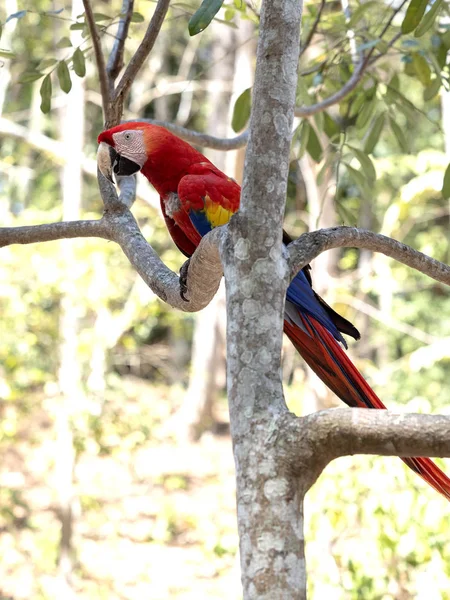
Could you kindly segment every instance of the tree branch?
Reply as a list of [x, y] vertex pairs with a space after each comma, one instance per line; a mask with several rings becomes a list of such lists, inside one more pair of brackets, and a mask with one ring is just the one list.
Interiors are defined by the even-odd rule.
[[164, 127], [181, 138], [190, 143], [213, 149], [226, 151], [238, 149], [243, 147], [248, 143], [249, 131], [248, 129], [244, 131], [237, 136], [232, 138], [221, 138], [195, 131], [194, 131], [173, 123], [160, 121], [152, 119], [137, 119], [140, 121], [147, 122]]
[[231, 428], [237, 480], [237, 509], [244, 599], [274, 600], [280, 598], [303, 599], [306, 595], [302, 519], [302, 499], [297, 483], [278, 460], [274, 446], [266, 444], [272, 420], [287, 411], [280, 376], [280, 365], [285, 294], [288, 283], [287, 266], [282, 245], [282, 230], [297, 79], [300, 24], [303, 2], [299, 0], [263, 0], [262, 4], [248, 148], [246, 153], [240, 210], [229, 222], [227, 239], [222, 247], [227, 295], [227, 381]]
[[332, 248], [347, 247], [362, 248], [381, 253], [417, 270], [442, 283], [450, 286], [450, 266], [434, 259], [394, 239], [362, 229], [341, 226], [306, 233], [302, 235], [288, 246], [290, 272], [292, 278], [302, 268], [321, 253]]
[[180, 294], [180, 280], [178, 275], [172, 271], [164, 264], [148, 242], [144, 238], [134, 217], [127, 207], [127, 203], [133, 198], [133, 178], [123, 178], [125, 186], [119, 198], [114, 185], [110, 182], [99, 172], [98, 177], [99, 188], [106, 210], [104, 218], [108, 223], [110, 239], [118, 243], [134, 268], [156, 295], [173, 307], [186, 312], [195, 312], [202, 309], [211, 301], [218, 289], [223, 272], [219, 255], [219, 246], [225, 231], [219, 228], [204, 237], [190, 260], [189, 269], [189, 276], [187, 280], [187, 296], [189, 301], [183, 300]]
[[105, 62], [101, 46], [101, 42], [98, 30], [90, 3], [90, 0], [83, 0], [83, 4], [85, 11], [86, 18], [92, 39], [95, 57], [99, 79], [102, 99], [104, 118], [106, 123], [109, 119], [110, 106], [112, 87], [111, 82], [109, 81], [106, 69]]
[[354, 90], [362, 79], [367, 67], [371, 54], [369, 53], [366, 57], [362, 56], [357, 64], [351, 77], [341, 89], [327, 98], [313, 105], [296, 107], [295, 112], [295, 117], [308, 117], [318, 113], [328, 108], [333, 105], [338, 103]]
[[14, 244], [26, 244], [50, 241], [69, 238], [86, 237], [98, 237], [106, 239], [111, 239], [107, 222], [103, 219], [98, 220], [66, 221], [32, 226], [12, 227], [0, 227], [0, 248]]
[[135, 78], [148, 56], [153, 47], [158, 35], [169, 7], [170, 0], [158, 0], [155, 10], [144, 37], [136, 52], [127, 66], [114, 94], [114, 103], [115, 119], [119, 122], [123, 112], [123, 106], [132, 84]]
[[106, 71], [110, 81], [114, 82], [124, 65], [124, 49], [133, 12], [134, 6], [134, 0], [123, 0], [121, 12], [122, 16], [119, 22], [115, 41], [106, 67]]
[[99, 173], [98, 178], [100, 190], [105, 207], [105, 215], [99, 220], [62, 222], [31, 226], [0, 228], [0, 248], [13, 244], [25, 244], [80, 237], [100, 237], [117, 243], [146, 283], [158, 297], [173, 307], [186, 312], [195, 312], [202, 309], [211, 301], [218, 289], [223, 273], [219, 253], [219, 248], [227, 230], [219, 227], [203, 238], [199, 246], [190, 260], [187, 283], [187, 293], [188, 301], [182, 299], [179, 276], [165, 265], [143, 236], [135, 219], [127, 207], [133, 203], [135, 192], [135, 177], [122, 178], [122, 190], [119, 198], [114, 186]]
[[[366, 56], [362, 54], [358, 63], [351, 77], [341, 89], [327, 98], [315, 104], [308, 106], [295, 107], [295, 116], [301, 118], [308, 117], [323, 111], [333, 105], [338, 103], [342, 100], [354, 90], [362, 79], [366, 70], [369, 65], [379, 59], [382, 55], [377, 55], [374, 60], [372, 58], [375, 48], [375, 46], [369, 50]], [[395, 17], [402, 9], [408, 0], [402, 0], [399, 6], [395, 8], [387, 22], [379, 34], [381, 40], [391, 25]], [[401, 34], [394, 37], [395, 42]]]
[[[324, 410], [302, 418], [296, 417], [290, 413], [283, 414], [274, 425], [278, 450], [294, 471], [302, 471], [302, 479], [307, 476], [307, 489], [311, 486], [328, 463], [341, 456], [358, 454], [409, 457], [450, 457], [450, 415], [399, 414], [386, 410], [372, 410], [361, 408], [340, 408]], [[304, 460], [308, 461], [307, 467]], [[311, 468], [311, 473], [306, 473]]]
[[309, 46], [315, 34], [321, 18], [323, 10], [325, 6], [326, 0], [322, 0], [320, 5], [315, 19], [304, 43], [301, 47], [299, 55], [299, 60], [301, 57]]

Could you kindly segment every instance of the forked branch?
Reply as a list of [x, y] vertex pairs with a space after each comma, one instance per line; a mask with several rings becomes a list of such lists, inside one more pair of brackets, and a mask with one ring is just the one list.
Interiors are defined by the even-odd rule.
[[341, 226], [309, 232], [302, 235], [288, 246], [290, 272], [292, 277], [302, 268], [324, 251], [334, 248], [344, 247], [363, 248], [384, 254], [446, 285], [450, 285], [450, 266], [432, 258], [392, 238], [363, 229]]

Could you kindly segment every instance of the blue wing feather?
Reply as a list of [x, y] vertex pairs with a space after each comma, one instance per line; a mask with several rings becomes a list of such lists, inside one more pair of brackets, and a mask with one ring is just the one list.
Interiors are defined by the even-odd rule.
[[[300, 271], [294, 278], [288, 288], [286, 300], [302, 313], [305, 313], [313, 317], [331, 333], [336, 340], [342, 343], [347, 347], [345, 340], [331, 319], [329, 315], [318, 301], [304, 272]], [[289, 307], [287, 311], [287, 316], [292, 320], [292, 311], [293, 307]]]

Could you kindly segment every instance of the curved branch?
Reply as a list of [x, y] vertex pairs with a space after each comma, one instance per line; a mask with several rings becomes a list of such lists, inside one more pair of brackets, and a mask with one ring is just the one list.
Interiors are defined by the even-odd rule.
[[118, 243], [135, 269], [156, 295], [173, 307], [186, 312], [195, 312], [202, 309], [211, 301], [218, 289], [223, 273], [219, 252], [219, 248], [227, 232], [227, 228], [218, 228], [203, 238], [199, 246], [190, 260], [187, 281], [187, 301], [182, 298], [179, 275], [168, 268], [144, 238], [134, 217], [128, 208], [133, 202], [135, 195], [136, 182], [134, 177], [123, 178], [121, 182], [121, 194], [118, 198], [115, 186], [99, 173], [98, 180], [100, 191], [105, 207], [105, 213], [101, 220], [61, 222], [33, 226], [0, 228], [0, 247], [17, 243], [24, 244], [80, 237], [99, 237]]
[[308, 117], [320, 112], [341, 101], [355, 89], [361, 80], [366, 70], [371, 54], [369, 53], [366, 58], [362, 57], [356, 66], [352, 75], [343, 87], [335, 93], [321, 101], [313, 105], [296, 107], [294, 113], [296, 117]]
[[217, 292], [223, 273], [219, 252], [219, 246], [227, 228], [217, 228], [204, 237], [190, 260], [187, 282], [187, 291], [188, 301], [181, 299], [179, 275], [169, 269], [161, 260], [150, 244], [144, 238], [134, 217], [127, 207], [128, 202], [133, 196], [134, 177], [124, 178], [124, 185], [119, 198], [113, 184], [98, 171], [99, 188], [106, 209], [104, 220], [108, 223], [110, 239], [118, 243], [134, 268], [154, 293], [161, 299], [173, 307], [186, 312], [196, 312], [207, 306]]
[[362, 248], [381, 253], [394, 259], [446, 285], [450, 285], [450, 266], [434, 259], [398, 241], [383, 235], [374, 233], [367, 230], [350, 227], [341, 226], [309, 232], [302, 235], [288, 246], [288, 259], [291, 277], [295, 276], [298, 271], [324, 251], [334, 248], [345, 247]]
[[[333, 105], [338, 103], [342, 100], [354, 90], [363, 77], [366, 70], [369, 65], [386, 53], [381, 54], [372, 60], [375, 47], [369, 50], [366, 56], [362, 54], [358, 63], [351, 77], [343, 87], [335, 93], [321, 101], [315, 104], [308, 106], [295, 107], [295, 116], [301, 118], [308, 117], [323, 111]], [[381, 40], [390, 27], [395, 17], [402, 8], [406, 4], [407, 0], [402, 0], [399, 6], [395, 8], [387, 22], [379, 34]], [[401, 36], [397, 35], [394, 39], [395, 41]], [[391, 42], [388, 47], [395, 42]]]
[[182, 299], [180, 293], [180, 282], [179, 275], [169, 269], [161, 260], [158, 255], [143, 237], [131, 212], [125, 211], [121, 213], [113, 213], [107, 217], [112, 230], [112, 239], [119, 244], [132, 265], [152, 291], [161, 299], [173, 307], [186, 312], [196, 312], [207, 306], [217, 292], [223, 272], [218, 250], [219, 243], [223, 232], [217, 229], [204, 237], [190, 260], [189, 269], [189, 276], [187, 280], [187, 292], [188, 302]]
[[92, 39], [95, 57], [99, 79], [101, 91], [104, 120], [108, 121], [109, 117], [111, 94], [110, 84], [107, 73], [99, 34], [91, 6], [89, 0], [83, 0], [83, 4], [86, 18]]
[[188, 142], [212, 149], [228, 151], [238, 149], [243, 147], [248, 143], [249, 131], [248, 129], [233, 138], [221, 138], [195, 131], [186, 128], [176, 124], [152, 119], [144, 119], [136, 119], [124, 122], [141, 121], [161, 126], [167, 129], [176, 135]]

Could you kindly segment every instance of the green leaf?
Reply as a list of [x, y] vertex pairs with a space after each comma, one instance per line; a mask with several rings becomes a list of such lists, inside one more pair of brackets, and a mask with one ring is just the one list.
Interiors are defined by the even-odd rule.
[[310, 131], [310, 126], [308, 120], [303, 120], [299, 128], [300, 130], [299, 138], [300, 138], [299, 150], [298, 157], [301, 158], [304, 154], [306, 150], [308, 143]]
[[364, 50], [368, 50], [373, 48], [379, 44], [380, 40], [379, 38], [373, 40], [369, 41], [357, 46], [356, 50], [359, 53], [363, 52]]
[[356, 226], [357, 222], [357, 217], [351, 211], [346, 208], [342, 202], [336, 202], [336, 209], [339, 216], [343, 224], [350, 224]]
[[423, 93], [423, 97], [424, 101], [429, 101], [436, 96], [439, 91], [441, 87], [442, 82], [440, 76], [439, 78], [438, 76], [433, 79], [428, 87], [424, 89]]
[[199, 33], [208, 27], [212, 20], [223, 4], [223, 0], [203, 0], [203, 1], [200, 7], [189, 20], [188, 28], [190, 36], [193, 36]]
[[402, 151], [406, 153], [410, 152], [409, 151], [409, 147], [405, 136], [402, 130], [395, 120], [390, 116], [390, 125], [393, 132]]
[[322, 132], [324, 128], [324, 121], [323, 112], [317, 112], [313, 117], [315, 123], [316, 129], [320, 132]]
[[[112, 19], [111, 18], [111, 17], [103, 13], [94, 12], [93, 14], [95, 22], [99, 22]], [[137, 12], [136, 14], [138, 14]]]
[[403, 34], [407, 34], [413, 31], [419, 24], [425, 12], [426, 7], [428, 3], [428, 0], [411, 0], [406, 12], [404, 19], [401, 26], [401, 30]]
[[367, 136], [364, 147], [364, 153], [368, 154], [372, 153], [378, 141], [384, 126], [385, 118], [385, 113], [383, 112], [375, 119], [373, 124]]
[[357, 129], [362, 129], [366, 126], [373, 114], [378, 103], [377, 99], [375, 96], [370, 100], [366, 100], [363, 105], [359, 113], [356, 121], [356, 125]]
[[367, 181], [365, 175], [361, 172], [355, 169], [346, 163], [344, 163], [348, 173], [349, 177], [358, 188], [364, 195], [369, 196], [370, 192]]
[[43, 113], [47, 113], [50, 111], [51, 105], [52, 85], [50, 75], [46, 75], [42, 83], [40, 88], [41, 102], [40, 108]]
[[450, 198], [450, 164], [449, 164], [446, 169], [444, 176], [443, 181], [442, 193], [443, 197], [447, 199]]
[[18, 83], [28, 83], [33, 82], [39, 79], [44, 76], [44, 74], [38, 71], [24, 71], [20, 76], [18, 80]]
[[57, 74], [59, 82], [61, 88], [65, 93], [69, 93], [71, 89], [72, 85], [70, 74], [66, 61], [63, 60], [58, 63], [57, 70]]
[[367, 11], [372, 8], [376, 8], [379, 9], [379, 2], [376, 0], [369, 0], [369, 1], [359, 5], [354, 11], [347, 25], [348, 29], [353, 29], [356, 24], [362, 19]]
[[309, 122], [309, 127], [310, 129], [307, 142], [306, 149], [308, 153], [315, 162], [320, 162], [322, 158], [323, 150], [320, 141], [314, 128]]
[[352, 100], [351, 107], [349, 115], [349, 117], [356, 117], [360, 112], [363, 106], [367, 100], [366, 96], [362, 90], [361, 92], [357, 92], [353, 99]]
[[6, 23], [14, 19], [20, 19], [27, 14], [28, 11], [26, 10], [23, 10], [16, 12], [8, 16], [5, 22]]
[[232, 122], [232, 127], [235, 132], [241, 131], [245, 126], [250, 116], [251, 108], [251, 88], [248, 88], [238, 97], [235, 103], [233, 111]]
[[56, 48], [60, 49], [70, 47], [72, 46], [72, 44], [69, 38], [65, 36], [63, 37], [62, 37], [56, 45]]
[[54, 58], [44, 58], [39, 64], [39, 69], [43, 70], [48, 68], [54, 65], [58, 62], [58, 60]]
[[340, 134], [340, 128], [337, 122], [325, 111], [323, 114], [324, 116], [324, 131], [328, 138], [332, 141], [338, 138]]
[[2, 58], [11, 59], [15, 58], [16, 54], [11, 51], [4, 49], [0, 49], [0, 57]]
[[133, 12], [131, 18], [131, 22], [134, 23], [141, 23], [145, 21], [145, 17], [140, 13], [138, 12]]
[[215, 22], [220, 23], [226, 26], [234, 29], [238, 29], [238, 26], [234, 22], [223, 19], [216, 17], [214, 18]]
[[330, 154], [326, 160], [325, 159], [324, 163], [317, 174], [316, 179], [316, 180], [318, 186], [322, 186], [325, 180], [325, 176], [326, 176], [328, 171], [332, 168], [333, 162], [335, 157], [334, 154]]
[[435, 0], [430, 10], [426, 13], [424, 17], [416, 29], [414, 33], [414, 37], [421, 37], [432, 27], [434, 23], [440, 8], [442, 4], [442, 0]]
[[431, 75], [431, 71], [427, 61], [422, 55], [418, 53], [414, 53], [412, 56], [414, 69], [420, 82], [421, 82], [424, 87], [427, 87], [430, 83]]
[[83, 23], [75, 23], [70, 26], [70, 30], [83, 30], [85, 26], [85, 25], [84, 21]]
[[85, 77], [86, 71], [85, 60], [83, 52], [78, 47], [74, 53], [72, 58], [73, 64], [73, 69], [77, 76], [81, 77]]
[[351, 150], [359, 162], [366, 178], [371, 182], [374, 182], [376, 179], [376, 171], [372, 161], [369, 156], [359, 149], [349, 145], [348, 146]]

